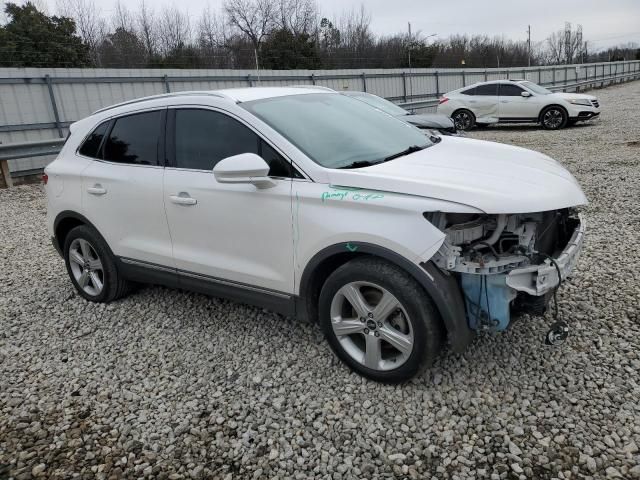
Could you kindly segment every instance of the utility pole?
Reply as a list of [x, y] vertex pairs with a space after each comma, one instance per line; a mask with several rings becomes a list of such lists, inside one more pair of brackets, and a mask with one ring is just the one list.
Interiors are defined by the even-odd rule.
[[527, 29], [528, 35], [528, 65], [530, 68], [531, 64], [531, 27], [532, 26], [528, 25], [528, 31]]
[[411, 100], [412, 96], [412, 85], [411, 62], [411, 51], [413, 44], [411, 28], [411, 24], [412, 23], [408, 22], [408, 35], [409, 39], [408, 44], [408, 56], [409, 78], [409, 97]]

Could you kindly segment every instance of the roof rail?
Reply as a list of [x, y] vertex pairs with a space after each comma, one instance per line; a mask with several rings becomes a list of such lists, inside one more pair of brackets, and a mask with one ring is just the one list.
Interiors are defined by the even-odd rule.
[[335, 92], [337, 91], [333, 89], [328, 87], [315, 85], [293, 85], [288, 87], [293, 88], [304, 88], [318, 90]]
[[104, 107], [93, 112], [92, 115], [113, 109], [123, 106], [159, 99], [176, 97], [190, 95], [208, 95], [228, 99], [227, 95], [213, 91], [184, 91], [182, 92], [168, 93], [149, 96], [135, 99]]

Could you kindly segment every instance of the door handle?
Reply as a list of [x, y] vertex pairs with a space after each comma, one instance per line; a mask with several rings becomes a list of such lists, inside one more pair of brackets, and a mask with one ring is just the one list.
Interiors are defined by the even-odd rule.
[[172, 195], [169, 197], [172, 203], [180, 205], [184, 205], [189, 206], [197, 204], [197, 200], [196, 199], [191, 197], [185, 192], [181, 192], [180, 194], [176, 195]]
[[501, 103], [509, 103], [509, 101], [507, 100], [501, 100]]
[[93, 195], [97, 195], [98, 196], [103, 195], [107, 193], [107, 190], [104, 188], [99, 184], [95, 184], [92, 186], [87, 188], [87, 192]]

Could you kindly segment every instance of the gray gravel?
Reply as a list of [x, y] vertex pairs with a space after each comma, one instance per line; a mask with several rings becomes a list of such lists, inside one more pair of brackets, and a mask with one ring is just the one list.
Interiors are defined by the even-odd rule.
[[527, 126], [490, 128], [471, 136], [520, 145], [542, 151], [563, 162], [579, 179], [592, 203], [585, 209], [590, 233], [577, 276], [560, 291], [561, 314], [574, 327], [568, 343], [559, 348], [544, 347], [542, 337], [551, 319], [521, 318], [506, 334], [480, 337], [463, 356], [446, 352], [433, 368], [406, 385], [390, 387], [363, 380], [333, 358], [317, 327], [298, 323], [268, 312], [222, 300], [155, 287], [145, 288], [126, 299], [107, 306], [90, 304], [75, 294], [60, 259], [50, 245], [44, 224], [45, 202], [40, 185], [0, 191], [0, 478], [270, 478], [542, 478], [640, 478], [639, 343], [640, 257], [640, 82], [598, 91], [604, 111], [600, 122], [551, 133]]

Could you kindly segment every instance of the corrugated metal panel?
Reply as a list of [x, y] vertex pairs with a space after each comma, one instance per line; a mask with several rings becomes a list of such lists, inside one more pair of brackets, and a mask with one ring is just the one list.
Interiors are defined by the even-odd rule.
[[[275, 86], [313, 84], [329, 87], [338, 90], [364, 90], [377, 95], [399, 101], [414, 101], [434, 98], [440, 94], [482, 81], [510, 78], [523, 78], [546, 85], [598, 78], [624, 72], [640, 72], [640, 61], [598, 64], [499, 69], [494, 68], [436, 69], [362, 69], [273, 71], [237, 70], [122, 69], [0, 68], [0, 142], [20, 142], [58, 137], [52, 103], [45, 77], [50, 76], [63, 136], [66, 134], [66, 122], [73, 122], [102, 107], [132, 99], [166, 92], [167, 85], [173, 91], [220, 89], [254, 86]], [[10, 162], [12, 170], [36, 168], [51, 159], [37, 158]], [[433, 107], [418, 109], [418, 111], [433, 111]]]

